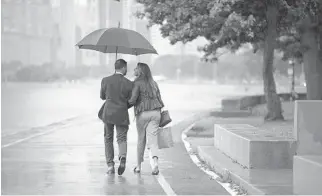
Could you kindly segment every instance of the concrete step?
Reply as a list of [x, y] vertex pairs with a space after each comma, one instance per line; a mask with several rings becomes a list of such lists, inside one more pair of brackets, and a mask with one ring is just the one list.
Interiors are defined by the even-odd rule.
[[322, 156], [294, 156], [293, 179], [294, 194], [301, 195], [322, 195], [322, 161]]
[[246, 168], [253, 169], [291, 169], [293, 165], [293, 156], [295, 155], [296, 147], [296, 140], [277, 136], [269, 132], [264, 131], [257, 128], [253, 126], [245, 124], [216, 124], [214, 130], [214, 146], [225, 154], [232, 159]]
[[253, 195], [293, 195], [293, 174], [292, 169], [245, 169], [239, 164], [235, 162], [224, 154], [219, 150], [212, 146], [197, 146], [197, 152], [200, 158], [208, 165], [218, 174], [222, 176], [226, 181], [231, 181], [236, 184], [243, 188], [248, 194]]

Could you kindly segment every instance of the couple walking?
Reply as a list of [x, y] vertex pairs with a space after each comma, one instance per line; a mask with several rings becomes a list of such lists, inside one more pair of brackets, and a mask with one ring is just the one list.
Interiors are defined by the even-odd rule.
[[146, 144], [152, 156], [154, 164], [152, 170], [152, 175], [158, 175], [159, 171], [158, 166], [158, 154], [157, 133], [159, 126], [161, 115], [161, 110], [164, 106], [157, 83], [153, 79], [149, 66], [143, 63], [138, 63], [134, 73], [136, 77], [135, 81], [133, 82], [124, 77], [127, 72], [127, 62], [122, 59], [118, 59], [115, 63], [115, 74], [102, 79], [101, 85], [100, 98], [105, 101], [105, 105], [102, 109], [100, 117], [104, 123], [104, 130], [105, 152], [108, 169], [107, 174], [115, 174], [114, 164], [114, 148], [113, 144], [114, 126], [116, 129], [116, 136], [119, 149], [119, 153], [118, 157], [120, 162], [118, 169], [118, 174], [122, 175], [125, 170], [127, 153], [127, 134], [129, 127], [129, 118], [128, 109], [134, 106], [134, 110], [136, 119], [136, 125], [138, 133], [137, 154], [137, 165], [134, 169], [134, 173], [140, 173]]

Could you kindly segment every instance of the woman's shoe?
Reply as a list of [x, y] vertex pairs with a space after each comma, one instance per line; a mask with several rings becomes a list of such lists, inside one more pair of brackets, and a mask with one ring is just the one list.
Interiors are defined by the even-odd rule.
[[139, 168], [138, 170], [136, 166], [133, 171], [135, 172], [133, 173], [140, 173], [140, 172]]
[[152, 173], [152, 175], [158, 175], [159, 174], [159, 170], [157, 165], [153, 170]]

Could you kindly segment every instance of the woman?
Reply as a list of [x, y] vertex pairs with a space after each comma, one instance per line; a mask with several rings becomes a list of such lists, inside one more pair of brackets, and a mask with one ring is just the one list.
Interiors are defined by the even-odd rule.
[[159, 126], [161, 115], [161, 110], [164, 106], [157, 83], [153, 79], [150, 69], [148, 65], [143, 63], [138, 63], [135, 69], [135, 73], [136, 78], [134, 82], [134, 87], [132, 91], [132, 95], [129, 101], [129, 105], [134, 105], [134, 109], [136, 120], [136, 124], [138, 133], [137, 156], [137, 165], [134, 169], [134, 173], [140, 173], [141, 169], [141, 164], [144, 160], [145, 144], [150, 151], [154, 164], [152, 170], [152, 175], [158, 175], [159, 171], [158, 166], [158, 154], [157, 133]]

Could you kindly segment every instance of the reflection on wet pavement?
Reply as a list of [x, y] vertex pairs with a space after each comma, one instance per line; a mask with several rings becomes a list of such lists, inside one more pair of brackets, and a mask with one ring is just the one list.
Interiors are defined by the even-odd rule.
[[[141, 195], [161, 195], [165, 194], [155, 177], [151, 175], [151, 170], [147, 153], [140, 174], [134, 174], [133, 169], [136, 164], [136, 146], [137, 134], [135, 128], [130, 128], [128, 135], [128, 150], [127, 169], [121, 178], [117, 175], [110, 176], [106, 174], [106, 168], [103, 138], [103, 124], [97, 118], [97, 111], [103, 102], [99, 99], [99, 81], [91, 86], [74, 86], [59, 89], [43, 85], [32, 87], [26, 85], [22, 88], [18, 85], [2, 88], [2, 114], [2, 143], [7, 144], [40, 133], [47, 132], [43, 135], [9, 146], [2, 149], [2, 175], [1, 188], [2, 194], [26, 194], [30, 195], [67, 194], [85, 194], [89, 195], [108, 194], [124, 195], [128, 194]], [[225, 87], [215, 87], [209, 84], [196, 86], [197, 91], [191, 91], [191, 85], [168, 84], [164, 83], [160, 87], [166, 107], [170, 110], [173, 124], [191, 115], [192, 110], [197, 111], [220, 105], [220, 98], [232, 90]], [[208, 189], [193, 187], [202, 175], [205, 183], [208, 179], [195, 168], [194, 173], [187, 172], [191, 169], [190, 161], [179, 158], [185, 150], [183, 149], [178, 156], [164, 149], [165, 154], [172, 155], [168, 157], [162, 155], [160, 162], [160, 168], [166, 179], [171, 185], [175, 192], [188, 193], [197, 193], [203, 191], [207, 194], [213, 194], [213, 190], [218, 190], [210, 181], [207, 185]], [[84, 122], [81, 117], [70, 121], [63, 121], [74, 116], [82, 116], [92, 113], [91, 120]], [[133, 110], [130, 110], [130, 116], [131, 126], [135, 126], [133, 119]], [[53, 127], [57, 128], [53, 131], [47, 131]], [[117, 147], [115, 138], [115, 148], [117, 156]], [[182, 164], [176, 164], [173, 159], [179, 163], [183, 160]], [[193, 180], [186, 182], [188, 177]], [[65, 123], [72, 125], [65, 127]], [[173, 171], [178, 172], [174, 175]]]
[[[129, 135], [128, 158], [126, 171], [122, 176], [106, 174], [106, 167], [104, 151], [102, 124], [99, 121], [54, 132], [2, 149], [2, 194], [27, 194], [31, 195], [38, 194], [96, 194], [136, 195], [141, 194], [164, 194], [163, 190], [155, 179], [151, 174], [151, 169], [147, 160], [143, 165], [142, 170], [142, 174], [135, 174], [133, 170], [136, 160], [136, 148], [135, 144], [136, 136], [136, 131], [130, 130]], [[116, 158], [116, 171], [119, 163]], [[115, 144], [116, 156], [118, 150]]]

